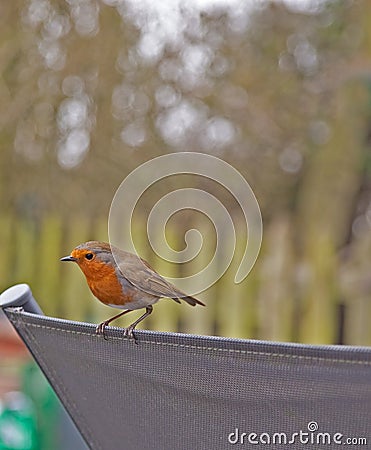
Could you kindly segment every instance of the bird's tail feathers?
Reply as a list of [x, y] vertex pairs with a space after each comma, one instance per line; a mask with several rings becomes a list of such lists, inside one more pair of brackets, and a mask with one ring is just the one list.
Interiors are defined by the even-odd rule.
[[181, 303], [180, 300], [184, 300], [185, 301], [192, 306], [200, 305], [205, 306], [207, 306], [206, 305], [197, 299], [191, 296], [180, 296], [178, 297], [172, 297], [172, 299], [178, 303]]

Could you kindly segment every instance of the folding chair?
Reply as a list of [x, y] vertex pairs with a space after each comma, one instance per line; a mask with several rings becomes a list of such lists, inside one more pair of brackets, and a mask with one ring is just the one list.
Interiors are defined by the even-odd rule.
[[58, 319], [44, 316], [26, 284], [20, 284], [9, 289], [0, 296], [1, 307], [46, 376], [90, 448], [96, 450], [132, 449], [171, 450], [247, 448], [268, 448], [299, 449], [308, 448], [321, 449], [350, 445], [354, 448], [371, 448], [371, 348], [342, 346], [320, 346], [278, 343], [137, 330], [138, 345], [124, 337], [120, 328], [107, 327], [107, 340], [95, 334], [95, 325]]

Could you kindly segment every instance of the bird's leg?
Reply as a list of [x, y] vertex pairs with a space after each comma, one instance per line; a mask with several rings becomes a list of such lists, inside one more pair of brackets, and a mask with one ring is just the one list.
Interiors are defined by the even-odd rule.
[[124, 311], [99, 324], [97, 325], [96, 330], [96, 334], [101, 335], [103, 335], [104, 339], [107, 339], [105, 335], [105, 329], [109, 324], [109, 323], [127, 313], [133, 311], [131, 310], [124, 310]]
[[124, 330], [124, 336], [134, 340], [135, 343], [138, 344], [137, 340], [133, 332], [136, 326], [143, 320], [151, 314], [153, 310], [153, 307], [154, 306], [150, 305], [146, 307], [146, 312]]

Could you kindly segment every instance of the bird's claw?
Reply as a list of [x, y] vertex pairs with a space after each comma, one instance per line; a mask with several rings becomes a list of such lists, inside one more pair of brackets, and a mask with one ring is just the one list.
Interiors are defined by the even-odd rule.
[[98, 335], [102, 335], [105, 340], [109, 340], [108, 339], [105, 333], [105, 329], [107, 325], [107, 323], [105, 322], [101, 322], [103, 323], [98, 324], [96, 328], [96, 334]]
[[138, 342], [133, 330], [134, 330], [134, 328], [130, 326], [124, 329], [124, 337], [128, 337], [126, 338], [133, 340], [134, 343], [138, 345]]
[[[138, 342], [133, 330], [135, 328], [130, 326], [124, 329], [124, 337], [126, 337], [131, 340], [136, 344], [138, 344]], [[108, 325], [108, 323], [106, 322], [102, 322], [96, 326], [96, 334], [98, 335], [102, 335], [105, 340], [109, 340], [108, 339], [105, 333], [105, 329]]]

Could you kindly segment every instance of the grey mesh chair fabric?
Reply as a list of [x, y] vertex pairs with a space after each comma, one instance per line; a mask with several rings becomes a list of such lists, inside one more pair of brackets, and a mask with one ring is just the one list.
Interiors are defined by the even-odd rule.
[[[371, 348], [295, 345], [143, 331], [137, 331], [138, 345], [124, 338], [121, 329], [107, 328], [108, 341], [96, 335], [94, 325], [50, 318], [35, 313], [35, 306], [28, 304], [12, 306], [8, 295], [4, 306], [6, 314], [51, 383], [90, 448], [99, 450], [128, 449], [148, 449], [171, 450], [247, 448], [317, 449], [346, 447], [371, 449]], [[34, 313], [25, 312], [29, 307]]]

